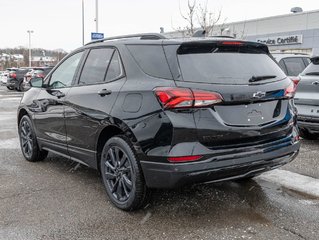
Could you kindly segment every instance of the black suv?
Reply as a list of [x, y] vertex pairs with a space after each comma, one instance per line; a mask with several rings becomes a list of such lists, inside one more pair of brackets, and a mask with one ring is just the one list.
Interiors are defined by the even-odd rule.
[[18, 110], [18, 128], [23, 155], [29, 161], [39, 161], [44, 159], [49, 151], [71, 159], [96, 169], [101, 172], [107, 195], [116, 206], [124, 210], [133, 210], [141, 207], [146, 203], [150, 188], [173, 188], [187, 184], [245, 178], [250, 178], [263, 172], [282, 166], [295, 158], [299, 150], [299, 137], [296, 125], [296, 114], [292, 99], [295, 89], [293, 82], [288, 78], [270, 56], [267, 46], [259, 43], [219, 38], [166, 39], [158, 34], [146, 34], [111, 38], [91, 43], [74, 51], [64, 58], [48, 75], [44, 80], [38, 78], [31, 81], [33, 87], [24, 94]]
[[11, 71], [7, 80], [7, 88], [11, 90], [15, 90], [14, 89], [18, 91], [22, 91], [23, 89], [23, 85], [24, 75], [31, 69], [29, 68], [20, 68], [13, 71]]

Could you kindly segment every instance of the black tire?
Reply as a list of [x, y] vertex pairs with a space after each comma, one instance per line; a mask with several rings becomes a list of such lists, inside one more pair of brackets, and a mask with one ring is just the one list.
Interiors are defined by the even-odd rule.
[[113, 204], [120, 209], [127, 211], [131, 211], [139, 209], [146, 205], [149, 199], [150, 191], [146, 186], [140, 165], [137, 159], [135, 151], [129, 139], [121, 134], [117, 136], [113, 137], [106, 142], [102, 151], [100, 165], [101, 173], [104, 185], [108, 196]]
[[319, 135], [317, 134], [310, 133], [308, 130], [304, 129], [300, 129], [300, 136], [305, 139], [310, 140], [314, 140], [318, 139]]
[[24, 81], [21, 81], [17, 89], [17, 91], [24, 91], [23, 82]]
[[7, 86], [7, 89], [12, 90], [15, 88]]
[[18, 129], [19, 129], [19, 135], [21, 151], [22, 151], [24, 157], [27, 161], [34, 162], [40, 161], [44, 160], [47, 156], [48, 152], [39, 148], [36, 137], [31, 120], [30, 120], [29, 116], [26, 115], [21, 118]]

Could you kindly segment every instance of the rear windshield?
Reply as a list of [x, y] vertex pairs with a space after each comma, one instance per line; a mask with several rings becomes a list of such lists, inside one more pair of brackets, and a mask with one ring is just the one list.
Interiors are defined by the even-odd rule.
[[301, 74], [302, 75], [310, 75], [308, 76], [313, 75], [318, 76], [319, 74], [319, 64], [316, 64], [310, 63]]
[[184, 81], [205, 83], [226, 84], [249, 84], [249, 78], [261, 76], [272, 76], [271, 78], [260, 81], [258, 83], [277, 81], [286, 77], [284, 73], [277, 64], [266, 53], [232, 52], [222, 51], [224, 52], [204, 52], [185, 54], [178, 54], [178, 59], [181, 71]]

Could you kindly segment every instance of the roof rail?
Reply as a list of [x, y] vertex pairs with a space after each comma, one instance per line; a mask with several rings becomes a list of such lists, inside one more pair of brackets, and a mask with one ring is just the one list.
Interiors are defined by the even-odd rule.
[[163, 35], [158, 33], [143, 33], [141, 34], [137, 34], [125, 35], [117, 36], [101, 39], [94, 41], [88, 42], [90, 43], [85, 44], [85, 46], [88, 45], [95, 43], [107, 41], [111, 40], [124, 39], [135, 38], [139, 38], [142, 40], [154, 40], [165, 39], [167, 38]]

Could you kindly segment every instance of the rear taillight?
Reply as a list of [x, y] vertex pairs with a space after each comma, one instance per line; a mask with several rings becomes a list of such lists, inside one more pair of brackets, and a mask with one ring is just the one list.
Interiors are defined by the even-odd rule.
[[10, 73], [9, 76], [11, 78], [16, 78], [16, 73]]
[[182, 108], [203, 107], [213, 105], [222, 102], [223, 100], [222, 96], [218, 93], [199, 90], [192, 90], [188, 88], [161, 87], [157, 87], [154, 91], [159, 100], [163, 107], [167, 109]]
[[185, 156], [173, 157], [168, 157], [168, 161], [177, 163], [186, 162], [192, 161], [196, 161], [202, 158], [202, 156], [200, 155], [193, 155], [189, 156]]
[[288, 98], [293, 98], [295, 94], [296, 88], [296, 86], [294, 82], [292, 80], [291, 82], [287, 88], [285, 90], [284, 96]]
[[293, 82], [295, 85], [296, 88], [298, 84], [300, 80], [300, 78], [298, 77], [290, 77], [290, 78]]

